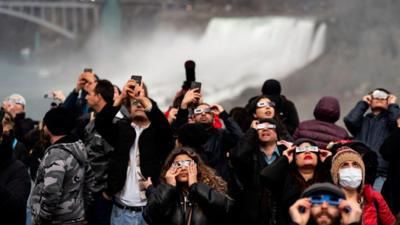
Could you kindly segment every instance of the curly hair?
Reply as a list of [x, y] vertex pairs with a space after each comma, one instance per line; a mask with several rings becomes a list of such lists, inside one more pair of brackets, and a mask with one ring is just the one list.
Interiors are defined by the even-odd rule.
[[227, 194], [227, 184], [221, 177], [217, 176], [214, 170], [205, 164], [198, 154], [192, 149], [188, 147], [181, 147], [183, 148], [178, 148], [172, 151], [167, 158], [162, 169], [161, 174], [161, 180], [166, 183], [165, 177], [166, 173], [169, 169], [177, 156], [183, 154], [189, 156], [197, 165], [198, 173], [197, 177], [199, 182], [204, 183], [208, 185], [212, 188], [224, 194]]

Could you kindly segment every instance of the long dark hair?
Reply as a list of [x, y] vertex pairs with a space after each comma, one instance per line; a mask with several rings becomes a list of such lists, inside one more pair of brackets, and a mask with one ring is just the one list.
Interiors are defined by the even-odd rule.
[[[294, 157], [292, 162], [290, 166], [290, 174], [294, 177], [297, 182], [302, 188], [303, 190], [307, 188], [309, 186], [315, 183], [326, 182], [331, 182], [330, 174], [328, 169], [324, 168], [323, 164], [319, 156], [319, 153], [317, 153], [317, 164], [314, 170], [313, 178], [309, 181], [305, 181], [305, 180], [301, 174], [300, 175], [299, 169], [296, 163], [295, 156], [296, 158], [295, 154], [293, 157]], [[312, 145], [316, 145], [315, 144], [307, 142], [302, 142], [304, 143], [308, 143]], [[316, 153], [311, 153], [314, 154]]]
[[165, 178], [166, 173], [169, 169], [177, 156], [183, 154], [188, 156], [197, 164], [198, 176], [197, 174], [198, 181], [206, 184], [218, 191], [224, 194], [228, 193], [227, 192], [227, 183], [220, 177], [216, 175], [214, 170], [206, 165], [197, 153], [192, 149], [188, 147], [181, 147], [183, 148], [178, 148], [172, 151], [167, 158], [162, 169], [161, 175], [160, 179], [164, 182], [166, 181]]
[[[284, 125], [277, 109], [277, 107], [276, 105], [273, 107], [275, 112], [274, 113], [273, 119], [276, 121], [277, 121], [277, 130], [278, 138], [279, 140], [284, 139], [284, 140], [291, 139], [290, 135], [285, 125]], [[253, 114], [255, 114], [257, 107], [257, 103], [262, 99], [267, 99], [276, 104], [276, 102], [274, 102], [270, 96], [265, 95], [261, 95], [251, 100], [250, 101], [246, 106], [245, 108], [248, 110], [249, 116], [250, 118], [255, 119]]]

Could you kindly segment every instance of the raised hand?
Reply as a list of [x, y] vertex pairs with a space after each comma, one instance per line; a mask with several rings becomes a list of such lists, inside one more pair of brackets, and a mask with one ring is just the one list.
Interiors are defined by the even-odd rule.
[[326, 159], [327, 158], [332, 155], [332, 154], [333, 153], [328, 150], [323, 149], [319, 149], [319, 153], [320, 153], [319, 155], [321, 162], [324, 162]]
[[176, 177], [179, 173], [181, 170], [181, 168], [177, 167], [175, 167], [171, 166], [166, 173], [165, 177], [166, 183], [172, 186], [176, 186]]
[[284, 150], [282, 154], [286, 157], [287, 157], [287, 158], [290, 164], [293, 161], [294, 153], [296, 147], [295, 146], [291, 146], [293, 147], [288, 148], [285, 150]]
[[297, 223], [299, 225], [305, 225], [307, 224], [310, 217], [310, 209], [312, 205], [309, 198], [302, 198], [298, 200], [289, 208], [289, 214], [293, 222]]
[[347, 225], [360, 222], [361, 220], [362, 211], [360, 206], [361, 205], [354, 201], [352, 201], [342, 200], [339, 205], [339, 209], [341, 213], [342, 223], [343, 225]]
[[253, 120], [251, 124], [251, 128], [255, 129], [256, 130], [257, 130], [257, 126], [259, 123], [259, 121], [257, 120]]
[[224, 109], [221, 105], [217, 104], [212, 104], [210, 107], [214, 115], [218, 115], [217, 116], [224, 111]]
[[371, 103], [372, 99], [371, 95], [367, 95], [363, 96], [362, 100], [365, 101], [369, 106]]
[[395, 104], [397, 100], [397, 97], [394, 95], [390, 94], [388, 98], [388, 104]]
[[198, 174], [197, 170], [197, 166], [195, 162], [193, 161], [192, 161], [189, 166], [188, 169], [188, 185], [189, 187], [195, 183], [197, 183], [197, 174]]
[[198, 102], [200, 100], [201, 96], [201, 94], [197, 91], [199, 90], [197, 87], [196, 89], [192, 89], [187, 91], [182, 101], [181, 106], [182, 109], [187, 109], [189, 105], [189, 104]]

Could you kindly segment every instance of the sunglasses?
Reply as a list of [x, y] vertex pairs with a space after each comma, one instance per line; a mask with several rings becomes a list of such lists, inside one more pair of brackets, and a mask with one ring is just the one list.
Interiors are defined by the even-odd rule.
[[211, 108], [206, 108], [204, 109], [198, 108], [194, 110], [194, 115], [198, 115], [204, 113], [202, 112], [206, 113], [210, 113], [211, 112]]
[[377, 99], [384, 100], [388, 99], [389, 96], [390, 95], [385, 92], [379, 90], [375, 90], [372, 94], [372, 98]]
[[335, 196], [329, 195], [317, 195], [315, 196], [311, 196], [311, 201], [312, 205], [320, 205], [324, 203], [322, 202], [326, 202], [330, 205], [335, 206], [339, 206], [340, 203], [342, 199]]
[[311, 152], [319, 152], [319, 148], [316, 146], [307, 146], [303, 147], [296, 147], [295, 152], [296, 153]]
[[265, 130], [272, 129], [276, 129], [276, 125], [267, 123], [260, 123], [262, 124], [257, 124], [257, 130]]
[[179, 168], [185, 167], [189, 167], [190, 163], [194, 161], [192, 160], [179, 160], [181, 161], [177, 161], [172, 163], [172, 167]]
[[275, 103], [273, 102], [257, 102], [257, 108], [268, 107], [275, 107]]

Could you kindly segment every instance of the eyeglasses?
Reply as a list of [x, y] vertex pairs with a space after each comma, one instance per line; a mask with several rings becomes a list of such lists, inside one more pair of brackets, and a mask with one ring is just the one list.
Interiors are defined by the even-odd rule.
[[276, 125], [267, 123], [260, 123], [262, 124], [257, 124], [257, 130], [265, 130], [272, 129], [276, 129]]
[[202, 112], [206, 113], [210, 113], [211, 112], [211, 108], [207, 108], [201, 109], [202, 108], [198, 108], [194, 110], [194, 115], [198, 115], [204, 113]]
[[322, 202], [326, 202], [330, 205], [335, 206], [339, 206], [340, 202], [342, 199], [335, 196], [329, 195], [317, 195], [315, 196], [311, 196], [311, 201], [312, 205], [320, 205], [324, 203]]
[[319, 152], [319, 148], [316, 146], [306, 146], [302, 147], [296, 147], [295, 152], [296, 153], [311, 152]]
[[179, 161], [174, 162], [173, 161], [172, 166], [176, 168], [189, 167], [190, 163], [194, 161], [192, 160], [181, 160]]
[[375, 90], [372, 94], [372, 98], [377, 99], [384, 100], [388, 99], [389, 95], [389, 94], [383, 91], [379, 90]]
[[275, 107], [275, 103], [273, 102], [257, 102], [257, 108], [268, 107]]

